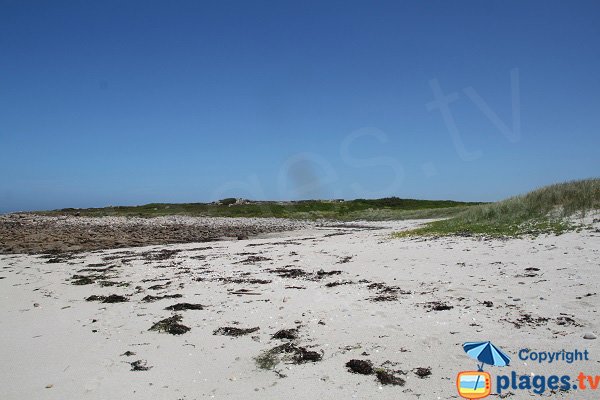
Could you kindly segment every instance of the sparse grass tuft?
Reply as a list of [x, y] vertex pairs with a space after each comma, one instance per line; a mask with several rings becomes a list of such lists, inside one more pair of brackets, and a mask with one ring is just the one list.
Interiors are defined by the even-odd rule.
[[466, 209], [450, 219], [431, 222], [420, 228], [396, 233], [395, 237], [406, 237], [422, 235], [434, 236], [439, 235], [462, 235], [517, 236], [528, 234], [552, 233], [559, 234], [578, 227], [567, 218], [576, 215], [584, 216], [586, 212], [600, 209], [600, 179], [588, 179], [551, 185], [533, 191], [524, 195], [514, 197], [495, 203], [480, 205]]

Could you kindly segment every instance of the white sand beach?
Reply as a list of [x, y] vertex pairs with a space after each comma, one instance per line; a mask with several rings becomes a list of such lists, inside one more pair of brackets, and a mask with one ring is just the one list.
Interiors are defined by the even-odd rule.
[[[250, 239], [102, 250], [68, 256], [0, 255], [0, 322], [2, 399], [313, 399], [438, 399], [459, 398], [454, 382], [458, 371], [476, 369], [476, 362], [463, 353], [462, 342], [491, 340], [512, 357], [511, 367], [486, 367], [492, 375], [502, 373], [576, 375], [581, 371], [595, 375], [600, 367], [600, 341], [584, 339], [585, 334], [600, 334], [599, 307], [600, 230], [597, 222], [579, 232], [508, 240], [455, 237], [431, 239], [392, 239], [391, 233], [424, 221], [361, 223], [361, 227], [315, 227]], [[536, 351], [589, 350], [590, 360], [571, 364], [525, 362], [516, 355], [523, 347]], [[345, 365], [351, 359], [366, 360], [406, 382], [402, 385], [383, 385], [376, 376], [351, 373]], [[255, 358], [284, 343], [294, 343], [274, 356], [272, 369], [260, 369]], [[174, 315], [182, 316], [172, 333], [148, 330], [156, 323]], [[573, 398], [573, 392], [545, 390], [542, 398]], [[201, 304], [194, 309], [171, 311], [164, 308], [180, 303]], [[519, 399], [539, 396], [519, 389], [506, 397]], [[578, 391], [576, 399], [597, 399], [597, 393]], [[233, 337], [221, 333], [244, 333], [222, 328], [256, 329]], [[285, 328], [292, 339], [277, 339], [272, 336]], [[87, 302], [90, 295], [105, 296]]]

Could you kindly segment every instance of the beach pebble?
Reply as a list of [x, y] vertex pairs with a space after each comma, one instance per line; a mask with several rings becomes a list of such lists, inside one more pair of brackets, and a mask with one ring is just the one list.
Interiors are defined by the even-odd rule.
[[592, 340], [597, 339], [597, 337], [594, 333], [588, 332], [589, 333], [585, 333], [583, 337], [585, 339]]

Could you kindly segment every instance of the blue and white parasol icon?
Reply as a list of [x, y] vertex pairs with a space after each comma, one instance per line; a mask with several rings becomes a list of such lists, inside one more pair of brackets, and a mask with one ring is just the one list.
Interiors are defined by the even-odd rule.
[[[478, 371], [483, 371], [483, 365], [487, 364], [495, 366], [508, 366], [511, 358], [489, 341], [485, 342], [467, 342], [463, 344], [463, 349], [469, 356], [477, 360], [482, 363], [478, 367]], [[476, 388], [480, 378], [479, 375], [475, 385]]]
[[477, 360], [482, 363], [478, 367], [481, 372], [483, 369], [483, 365], [486, 364], [500, 367], [509, 365], [511, 358], [489, 341], [485, 342], [468, 342], [463, 344], [463, 349], [469, 356]]

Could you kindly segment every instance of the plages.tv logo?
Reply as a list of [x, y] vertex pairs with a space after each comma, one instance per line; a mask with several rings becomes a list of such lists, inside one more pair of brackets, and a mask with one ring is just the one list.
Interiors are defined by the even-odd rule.
[[463, 371], [457, 374], [456, 384], [459, 396], [468, 399], [480, 399], [489, 396], [491, 392], [491, 374], [482, 370], [485, 364], [502, 367], [510, 364], [510, 358], [504, 352], [490, 342], [468, 342], [463, 344], [464, 351], [471, 357], [477, 360], [479, 364], [477, 371]]

